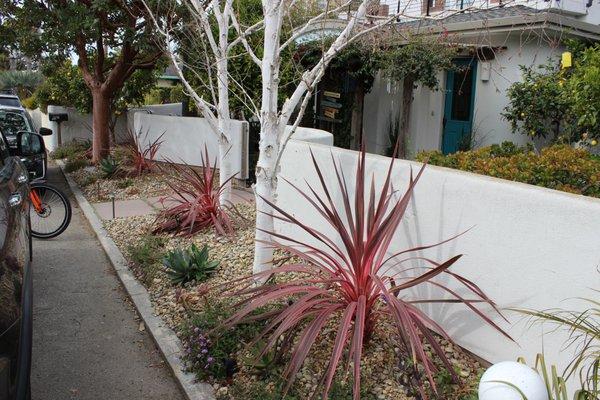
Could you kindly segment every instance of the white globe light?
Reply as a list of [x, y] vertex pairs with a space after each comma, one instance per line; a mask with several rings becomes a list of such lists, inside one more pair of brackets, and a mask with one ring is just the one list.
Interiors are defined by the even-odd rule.
[[520, 390], [527, 400], [548, 400], [548, 393], [544, 382], [540, 375], [533, 369], [519, 362], [505, 361], [496, 364], [487, 369], [480, 380], [478, 392], [479, 400], [523, 400], [523, 396], [514, 388], [516, 387]]

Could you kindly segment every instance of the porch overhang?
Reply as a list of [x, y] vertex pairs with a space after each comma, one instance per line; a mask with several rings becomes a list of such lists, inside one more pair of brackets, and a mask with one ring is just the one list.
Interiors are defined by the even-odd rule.
[[[526, 30], [533, 31], [537, 30], [554, 32], [596, 41], [600, 41], [600, 26], [585, 22], [569, 16], [550, 11], [536, 11], [528, 12], [524, 11], [518, 15], [509, 15], [501, 17], [464, 19], [462, 22], [456, 15], [442, 19], [427, 19], [416, 21], [399, 23], [397, 27], [405, 29], [412, 34], [433, 34], [450, 33], [462, 36], [479, 36], [499, 33], [522, 32]], [[470, 13], [464, 13], [466, 17]]]

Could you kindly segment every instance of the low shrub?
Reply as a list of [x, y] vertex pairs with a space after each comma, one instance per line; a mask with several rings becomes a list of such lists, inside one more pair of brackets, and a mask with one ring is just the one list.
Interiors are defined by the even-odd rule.
[[141, 279], [146, 285], [150, 285], [160, 269], [160, 262], [164, 253], [164, 247], [166, 244], [166, 239], [155, 235], [146, 234], [142, 236], [137, 244], [128, 247], [128, 252], [131, 259], [138, 269], [141, 274]]
[[84, 158], [85, 153], [91, 148], [91, 143], [88, 141], [80, 141], [75, 140], [65, 143], [55, 149], [50, 155], [54, 159], [62, 159], [66, 158], [69, 159]]
[[229, 378], [237, 371], [236, 353], [252, 340], [264, 327], [264, 322], [258, 321], [248, 321], [239, 325], [234, 329], [221, 330], [223, 322], [232, 315], [232, 308], [228, 303], [214, 299], [207, 301], [201, 312], [194, 315], [188, 323], [183, 327], [182, 332], [184, 348], [184, 356], [188, 369], [194, 372], [200, 380]]
[[97, 182], [99, 178], [98, 174], [95, 173], [84, 176], [78, 183], [83, 187], [91, 185]]
[[30, 110], [34, 110], [39, 107], [38, 106], [37, 98], [35, 96], [31, 96], [21, 100], [22, 105], [26, 108]]
[[476, 150], [443, 155], [438, 151], [422, 152], [417, 155], [417, 160], [424, 161], [428, 159], [430, 164], [457, 169], [558, 190], [595, 197], [600, 197], [600, 159], [592, 155], [585, 149], [576, 149], [568, 145], [555, 145], [544, 148], [539, 154], [535, 153], [531, 146], [520, 147], [510, 142], [505, 142], [500, 145], [494, 145]]
[[69, 173], [72, 172], [76, 171], [85, 167], [89, 165], [88, 161], [86, 159], [82, 158], [76, 158], [74, 159], [68, 159], [66, 163], [65, 164], [65, 171]]
[[120, 189], [125, 189], [133, 185], [134, 183], [133, 179], [129, 178], [125, 178], [121, 180], [119, 180], [116, 182], [116, 186]]
[[208, 248], [205, 244], [201, 250], [193, 243], [187, 250], [177, 249], [169, 251], [163, 260], [163, 264], [167, 270], [167, 274], [170, 278], [173, 284], [177, 284], [181, 285], [191, 281], [202, 282], [209, 278], [214, 272], [219, 265], [219, 261], [210, 261]]
[[112, 156], [108, 156], [100, 161], [100, 165], [99, 165], [103, 178], [109, 179], [115, 176], [120, 169], [120, 165], [118, 161], [114, 158]]

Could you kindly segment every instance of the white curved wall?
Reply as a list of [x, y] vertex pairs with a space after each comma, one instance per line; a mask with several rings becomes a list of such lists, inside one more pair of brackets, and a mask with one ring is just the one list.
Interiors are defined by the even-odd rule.
[[[134, 132], [142, 132], [142, 139], [152, 142], [164, 133], [162, 137], [163, 142], [157, 154], [157, 159], [185, 163], [197, 166], [202, 166], [202, 155], [206, 146], [208, 150], [211, 165], [216, 161], [218, 167], [218, 142], [217, 137], [208, 123], [204, 118], [155, 115], [139, 112], [134, 114]], [[231, 155], [232, 159], [232, 169], [236, 174], [237, 179], [246, 179], [248, 174], [247, 157], [247, 149], [248, 143], [245, 137], [248, 131], [248, 123], [244, 121], [232, 120], [230, 133], [232, 141]]]
[[[598, 297], [590, 288], [600, 289], [600, 248], [597, 244], [600, 236], [600, 200], [429, 165], [415, 189], [413, 198], [390, 250], [395, 252], [414, 246], [438, 243], [470, 228], [471, 230], [455, 240], [440, 247], [420, 253], [424, 256], [444, 261], [457, 254], [464, 254], [452, 270], [474, 281], [502, 308], [516, 307], [540, 310], [559, 307], [583, 311], [584, 304], [575, 297]], [[424, 309], [449, 332], [460, 345], [489, 361], [515, 360], [520, 355], [533, 363], [536, 354], [544, 350], [547, 362], [565, 368], [574, 350], [564, 348], [565, 334], [555, 333], [543, 335], [540, 326], [529, 327], [523, 317], [513, 312], [504, 312], [512, 324], [508, 324], [488, 309], [488, 315], [509, 332], [516, 342], [509, 341], [464, 307], [435, 305]], [[292, 141], [282, 159], [282, 176], [302, 188], [306, 187], [305, 180], [315, 188], [320, 186], [308, 155], [309, 144]], [[331, 152], [340, 161], [348, 179], [351, 194], [357, 153], [339, 148], [311, 144], [312, 148], [340, 210], [342, 206], [331, 165]], [[319, 215], [287, 184], [281, 180], [278, 189], [278, 202], [286, 210], [301, 218], [302, 222], [327, 232]], [[402, 192], [406, 187], [411, 167], [415, 172], [422, 164], [397, 159], [393, 172], [393, 186]], [[389, 165], [390, 158], [367, 154], [367, 176], [375, 175], [377, 189], [381, 185]], [[302, 236], [300, 232], [278, 223], [276, 230]], [[435, 298], [444, 294], [422, 288], [418, 294]]]

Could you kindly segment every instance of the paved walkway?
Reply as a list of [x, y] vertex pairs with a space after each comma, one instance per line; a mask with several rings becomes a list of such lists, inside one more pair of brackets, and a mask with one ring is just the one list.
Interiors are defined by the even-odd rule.
[[[69, 228], [57, 238], [45, 241], [34, 240], [34, 332], [32, 382], [32, 400], [94, 399], [103, 400], [132, 400], [139, 399], [182, 400], [183, 396], [150, 337], [140, 324], [104, 252], [73, 199], [73, 217]], [[57, 167], [51, 167], [49, 180], [62, 188], [66, 193], [70, 193]]]
[[[162, 202], [160, 197], [153, 197], [148, 199], [114, 200], [114, 206], [112, 202], [105, 202], [91, 203], [99, 217], [104, 220], [122, 217], [140, 216], [145, 215], [154, 214], [165, 207], [168, 207], [177, 203], [167, 200]], [[251, 192], [234, 188], [232, 192], [232, 203], [235, 204], [254, 202], [254, 194]]]

